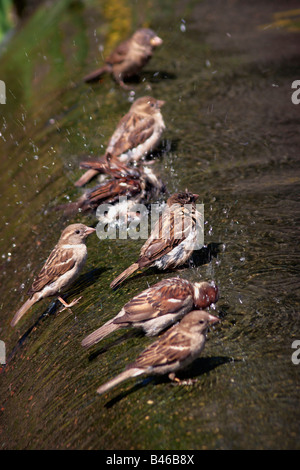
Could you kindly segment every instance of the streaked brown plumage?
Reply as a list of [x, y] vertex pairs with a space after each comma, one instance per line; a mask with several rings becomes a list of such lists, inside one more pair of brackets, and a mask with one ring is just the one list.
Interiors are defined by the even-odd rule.
[[[123, 165], [116, 167], [103, 168], [106, 174], [112, 176], [96, 186], [87, 190], [81, 195], [77, 201], [57, 206], [55, 210], [63, 210], [65, 214], [69, 215], [78, 210], [83, 211], [89, 211], [97, 209], [102, 204], [118, 204], [120, 198], [128, 198], [128, 204], [123, 206], [118, 206], [121, 212], [128, 211], [136, 204], [147, 203], [154, 197], [165, 190], [163, 182], [158, 178], [149, 167], [141, 167], [130, 168]], [[117, 213], [118, 208], [114, 208], [113, 213]], [[87, 167], [95, 165], [92, 161], [91, 165], [86, 164]], [[109, 215], [106, 221], [110, 221]]]
[[[84, 173], [74, 185], [81, 187], [88, 182], [99, 173], [103, 172], [107, 173], [108, 166], [113, 168], [118, 165], [117, 161], [118, 159], [122, 168], [126, 167], [130, 163], [138, 161], [152, 151], [157, 145], [165, 128], [165, 125], [160, 110], [165, 101], [155, 99], [149, 96], [145, 96], [136, 100], [132, 105], [129, 111], [120, 121], [110, 140], [104, 156], [99, 161], [98, 168], [96, 165]], [[81, 166], [85, 165], [89, 162], [82, 162]]]
[[122, 273], [110, 284], [111, 288], [115, 288], [129, 276], [137, 270], [143, 268], [154, 266], [163, 270], [176, 267], [184, 264], [190, 257], [195, 248], [197, 240], [198, 230], [201, 230], [200, 222], [201, 216], [196, 209], [196, 202], [198, 195], [187, 191], [174, 194], [167, 200], [167, 204], [164, 211], [160, 216], [150, 236], [141, 249], [139, 259]]
[[[87, 248], [85, 244], [85, 240], [88, 235], [96, 231], [94, 228], [88, 227], [82, 224], [72, 224], [65, 228], [57, 244], [51, 253], [39, 274], [34, 281], [28, 292], [29, 298], [17, 312], [14, 316], [10, 326], [15, 326], [16, 324], [32, 305], [44, 298], [59, 294], [72, 284], [79, 274], [85, 263], [87, 255]], [[67, 304], [60, 296], [58, 298], [65, 307], [70, 307], [76, 304], [79, 299], [75, 300], [71, 304]]]
[[147, 28], [140, 28], [130, 38], [120, 43], [109, 56], [106, 58], [104, 66], [92, 72], [83, 78], [85, 82], [91, 82], [98, 81], [104, 73], [111, 73], [116, 81], [118, 83], [125, 89], [130, 88], [124, 84], [124, 80], [138, 74], [144, 66], [148, 63], [152, 56], [154, 49], [162, 44], [162, 39], [157, 36], [155, 32]]
[[148, 288], [129, 301], [115, 317], [107, 322], [101, 327], [86, 337], [82, 342], [82, 346], [89, 347], [98, 342], [114, 331], [123, 328], [133, 327], [142, 329], [148, 336], [154, 336], [158, 334], [163, 330], [179, 320], [195, 307], [203, 309], [218, 301], [218, 289], [214, 283], [200, 282], [193, 284], [187, 280], [178, 278], [171, 278], [165, 279]]
[[120, 177], [127, 177], [140, 178], [140, 172], [139, 168], [133, 166], [129, 166], [121, 162], [119, 158], [107, 152], [101, 160], [88, 161], [84, 161], [80, 162], [80, 168], [85, 169], [89, 169], [94, 171], [98, 174], [102, 174], [117, 178]]
[[163, 375], [167, 374], [171, 380], [176, 380], [175, 373], [192, 363], [200, 354], [204, 348], [205, 344], [207, 330], [210, 325], [220, 320], [206, 311], [194, 310], [186, 315], [179, 323], [168, 330], [161, 337], [142, 352], [133, 363], [127, 366], [124, 372], [122, 372], [114, 378], [98, 388], [96, 393], [103, 394], [125, 380], [142, 374], [151, 375]]

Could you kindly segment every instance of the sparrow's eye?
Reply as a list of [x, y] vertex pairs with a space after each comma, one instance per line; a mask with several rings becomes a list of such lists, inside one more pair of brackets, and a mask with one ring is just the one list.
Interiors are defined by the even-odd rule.
[[80, 233], [80, 230], [76, 230], [75, 233], [78, 234]]

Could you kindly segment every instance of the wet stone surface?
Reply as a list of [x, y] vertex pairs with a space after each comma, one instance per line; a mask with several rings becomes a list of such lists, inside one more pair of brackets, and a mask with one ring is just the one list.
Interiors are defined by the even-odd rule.
[[[284, 449], [299, 448], [299, 426], [300, 366], [292, 363], [292, 342], [300, 339], [299, 300], [299, 139], [300, 107], [291, 102], [292, 82], [300, 78], [299, 53], [299, 12], [296, 1], [257, 2], [233, 1], [146, 1], [141, 7], [122, 0], [80, 3], [65, 1], [41, 8], [3, 48], [0, 60], [1, 78], [7, 85], [7, 103], [0, 106], [1, 209], [0, 338], [6, 344], [7, 364], [0, 376], [0, 445], [2, 449]], [[131, 380], [102, 396], [95, 394], [98, 386], [124, 369], [152, 340], [133, 330], [121, 330], [87, 351], [79, 345], [84, 337], [116, 314], [132, 296], [171, 274], [149, 269], [130, 278], [115, 293], [108, 287], [112, 279], [136, 259], [143, 241], [88, 239], [88, 261], [79, 279], [69, 292], [70, 301], [82, 294], [82, 300], [70, 311], [49, 310], [50, 299], [36, 304], [13, 330], [9, 323], [26, 296], [27, 290], [67, 223], [80, 222], [95, 226], [97, 221], [93, 213], [66, 218], [51, 209], [57, 205], [75, 199], [83, 192], [73, 184], [82, 172], [77, 166], [82, 157], [101, 155], [119, 119], [128, 111], [132, 97], [107, 77], [98, 85], [81, 85], [80, 78], [102, 63], [100, 49], [107, 51], [142, 24], [152, 27], [165, 41], [141, 75], [141, 82], [135, 85], [135, 98], [147, 94], [166, 101], [163, 113], [167, 128], [153, 167], [164, 180], [169, 194], [186, 188], [199, 194], [205, 209], [205, 252], [195, 254], [192, 264], [174, 273], [192, 281], [214, 279], [220, 289], [220, 298], [213, 312], [223, 320], [209, 331], [205, 352], [179, 377], [197, 379], [193, 385], [177, 386], [164, 378]]]

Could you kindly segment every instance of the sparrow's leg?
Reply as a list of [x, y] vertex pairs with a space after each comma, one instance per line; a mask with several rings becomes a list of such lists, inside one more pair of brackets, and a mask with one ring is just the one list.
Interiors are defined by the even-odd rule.
[[168, 376], [171, 381], [179, 383], [181, 382], [180, 379], [177, 378], [174, 372], [170, 373], [169, 372]]
[[71, 308], [73, 306], [78, 303], [78, 302], [82, 297], [82, 296], [77, 299], [73, 300], [72, 302], [68, 304], [63, 298], [59, 296], [58, 299], [64, 306], [64, 308], [60, 311], [64, 311], [67, 308]]

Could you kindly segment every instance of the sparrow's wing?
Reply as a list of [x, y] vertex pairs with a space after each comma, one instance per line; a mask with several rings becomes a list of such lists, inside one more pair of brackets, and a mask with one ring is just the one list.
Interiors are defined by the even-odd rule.
[[130, 150], [145, 142], [152, 134], [154, 130], [155, 120], [150, 116], [142, 116], [133, 112], [128, 112], [121, 120], [111, 138], [106, 151], [116, 156], [117, 156]]
[[56, 247], [51, 253], [45, 264], [37, 277], [34, 281], [32, 285], [30, 290], [28, 291], [28, 295], [32, 295], [36, 292], [41, 291], [46, 285], [50, 284], [56, 280], [61, 276], [74, 267], [76, 261], [73, 248], [66, 249], [61, 247]]
[[144, 117], [142, 120], [140, 117], [139, 121], [132, 131], [129, 136], [129, 139], [131, 143], [132, 148], [136, 147], [141, 144], [142, 144], [150, 138], [154, 131], [154, 129], [155, 119], [151, 117]]
[[126, 57], [130, 48], [130, 41], [129, 39], [125, 41], [124, 41], [117, 46], [108, 57], [105, 61], [107, 63], [113, 65], [122, 63]]
[[84, 168], [96, 170], [100, 173], [107, 174], [115, 178], [119, 178], [127, 176], [130, 176], [134, 178], [141, 178], [141, 171], [137, 168], [133, 168], [128, 166], [121, 162], [117, 157], [106, 154], [105, 159], [93, 161], [84, 161], [80, 162], [80, 168]]
[[107, 169], [107, 162], [104, 160], [98, 160], [94, 161], [84, 161], [80, 162], [80, 168], [89, 169], [94, 169], [100, 172], [101, 172], [105, 173]]
[[91, 191], [87, 193], [86, 204], [99, 204], [104, 201], [109, 202], [114, 202], [118, 197], [123, 195], [132, 196], [136, 194], [140, 189], [140, 185], [139, 181], [127, 178], [120, 178], [116, 179], [105, 182], [91, 190]]
[[186, 231], [184, 227], [184, 223], [182, 209], [179, 207], [173, 211], [166, 207], [162, 215], [160, 215], [149, 238], [141, 248], [140, 261], [142, 262], [143, 257], [147, 263], [147, 260], [153, 261], [170, 252], [186, 238]]
[[163, 281], [152, 287], [144, 291], [135, 297], [123, 307], [125, 312], [125, 314], [115, 320], [114, 323], [129, 323], [147, 320], [161, 316], [167, 313], [176, 313], [189, 304], [192, 303], [192, 287], [182, 284], [175, 279], [170, 282]]
[[175, 363], [178, 361], [182, 361], [190, 355], [191, 347], [191, 338], [182, 332], [175, 326], [169, 330], [158, 340], [153, 343], [141, 353], [133, 364], [130, 364], [130, 368], [134, 367], [142, 368], [155, 367]]
[[163, 212], [159, 217], [150, 236], [141, 249], [139, 261], [140, 268], [141, 267], [149, 265], [149, 262], [153, 262], [171, 251], [179, 245], [189, 236], [191, 232], [195, 230], [196, 222], [195, 214], [197, 211], [193, 208], [187, 208], [175, 203], [172, 207], [166, 206]]

